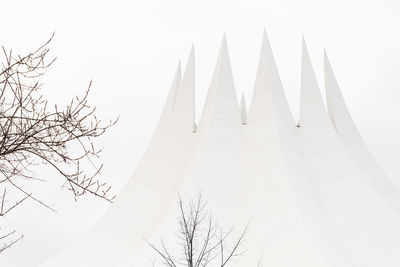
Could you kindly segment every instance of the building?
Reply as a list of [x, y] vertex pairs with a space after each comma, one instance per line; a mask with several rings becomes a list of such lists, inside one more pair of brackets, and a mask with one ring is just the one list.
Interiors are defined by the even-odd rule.
[[144, 238], [156, 242], [162, 238], [169, 239], [177, 227], [177, 192], [184, 198], [190, 198], [201, 191], [219, 224], [241, 226], [251, 221], [244, 245], [246, 252], [228, 266], [256, 266], [259, 262], [268, 267], [400, 267], [400, 193], [383, 172], [364, 144], [349, 114], [328, 60], [325, 54], [325, 81], [328, 109], [324, 105], [304, 41], [302, 55], [300, 122], [296, 125], [288, 106], [270, 46], [265, 34], [262, 46], [252, 103], [247, 114], [244, 98], [240, 106], [237, 101], [226, 41], [222, 45], [199, 124], [194, 124], [195, 97], [194, 74], [194, 55], [192, 51], [182, 77], [178, 68], [160, 120], [147, 151], [134, 174], [116, 200], [93, 229], [78, 242], [47, 261], [42, 267], [71, 267], [150, 266], [155, 252], [145, 243]]

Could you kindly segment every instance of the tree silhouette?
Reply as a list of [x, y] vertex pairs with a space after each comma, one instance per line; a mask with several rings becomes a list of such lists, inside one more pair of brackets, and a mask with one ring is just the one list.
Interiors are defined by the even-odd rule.
[[210, 211], [206, 210], [207, 203], [203, 199], [200, 193], [196, 201], [191, 200], [186, 207], [179, 195], [179, 217], [178, 221], [179, 225], [176, 236], [180, 245], [180, 251], [171, 251], [162, 239], [159, 247], [146, 240], [147, 242], [160, 258], [164, 265], [172, 267], [184, 266], [189, 267], [203, 267], [212, 265], [220, 267], [226, 266], [233, 259], [243, 254], [240, 248], [248, 229], [248, 224], [236, 239], [231, 237], [235, 229], [232, 227], [226, 232], [217, 224], [214, 221]]
[[[42, 84], [41, 79], [54, 62], [55, 58], [49, 58], [50, 44], [54, 36], [54, 33], [49, 40], [37, 49], [24, 55], [15, 55], [12, 50], [2, 49], [0, 76], [0, 218], [4, 217], [27, 200], [31, 200], [51, 210], [54, 210], [31, 191], [29, 185], [34, 181], [45, 181], [48, 177], [38, 177], [34, 171], [36, 165], [46, 165], [56, 170], [64, 180], [64, 184], [72, 193], [75, 199], [83, 194], [88, 193], [111, 202], [115, 196], [110, 195], [110, 186], [97, 179], [103, 165], [97, 163], [101, 150], [96, 148], [93, 140], [105, 133], [108, 128], [115, 124], [117, 120], [102, 123], [95, 115], [96, 108], [88, 105], [88, 99], [91, 83], [82, 97], [74, 97], [63, 109], [56, 105], [51, 105], [41, 93]], [[5, 243], [0, 249], [0, 253], [22, 238], [21, 236], [15, 238], [15, 230], [0, 236], [0, 242]], [[11, 237], [11, 241], [5, 241]]]

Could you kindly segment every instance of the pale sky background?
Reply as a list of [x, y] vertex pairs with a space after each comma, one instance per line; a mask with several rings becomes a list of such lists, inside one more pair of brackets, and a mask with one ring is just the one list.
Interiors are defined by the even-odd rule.
[[[56, 35], [52, 45], [52, 53], [59, 58], [46, 76], [44, 90], [49, 99], [62, 105], [75, 95], [83, 92], [92, 78], [94, 82], [90, 101], [98, 107], [99, 115], [106, 119], [121, 116], [120, 122], [100, 140], [100, 145], [104, 147], [103, 158], [105, 165], [102, 178], [112, 183], [116, 194], [130, 176], [145, 150], [159, 116], [179, 59], [184, 63], [194, 42], [196, 55], [197, 119], [198, 119], [214, 66], [220, 42], [225, 31], [227, 35], [238, 97], [244, 91], [248, 103], [251, 97], [259, 51], [264, 27], [269, 36], [293, 114], [297, 118], [299, 101], [301, 34], [305, 35], [320, 85], [323, 86], [323, 48], [327, 51], [351, 114], [365, 141], [383, 168], [396, 185], [400, 186], [400, 5], [399, 0], [331, 0], [210, 0], [74, 1], [21, 1], [0, 1], [0, 44], [23, 53], [40, 45], [56, 30]], [[42, 185], [45, 189], [40, 191], [40, 196], [59, 212], [53, 213], [33, 203], [27, 203], [6, 218], [6, 227], [14, 228], [25, 235], [25, 239], [0, 257], [0, 267], [34, 267], [77, 238], [94, 224], [108, 204], [100, 200], [86, 197], [75, 203], [68, 191], [60, 189], [63, 181], [54, 171], [45, 171], [50, 181]]]

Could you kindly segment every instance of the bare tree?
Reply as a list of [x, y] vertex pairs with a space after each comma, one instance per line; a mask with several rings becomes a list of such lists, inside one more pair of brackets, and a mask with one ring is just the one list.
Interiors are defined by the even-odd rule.
[[[240, 249], [248, 228], [248, 224], [237, 238], [232, 238], [234, 228], [232, 226], [229, 231], [224, 232], [222, 228], [215, 223], [210, 212], [206, 210], [207, 203], [203, 201], [200, 193], [196, 201], [192, 201], [185, 207], [180, 196], [179, 199], [179, 229], [176, 234], [181, 248], [179, 252], [175, 251], [173, 253], [161, 239], [160, 247], [146, 241], [161, 259], [162, 263], [167, 266], [172, 267], [184, 266], [191, 267], [203, 267], [213, 265], [220, 267], [226, 266], [233, 259], [243, 254]], [[153, 261], [153, 266], [156, 264]]]
[[[83, 96], [74, 98], [63, 108], [56, 105], [51, 105], [41, 93], [42, 84], [41, 79], [54, 62], [55, 58], [49, 58], [49, 45], [53, 38], [54, 33], [49, 40], [37, 49], [24, 55], [15, 55], [12, 50], [7, 50], [2, 46], [0, 77], [0, 219], [27, 200], [31, 200], [51, 210], [54, 210], [31, 191], [29, 185], [36, 181], [45, 181], [47, 177], [38, 177], [34, 171], [36, 165], [46, 165], [56, 170], [63, 179], [65, 185], [72, 193], [75, 199], [83, 194], [88, 193], [109, 201], [113, 200], [114, 196], [110, 195], [110, 187], [105, 183], [98, 180], [98, 176], [102, 168], [102, 164], [97, 163], [101, 149], [97, 149], [92, 141], [103, 134], [109, 127], [115, 124], [116, 120], [104, 124], [95, 115], [96, 108], [88, 105], [88, 99], [91, 83]], [[23, 237], [19, 236], [4, 244], [0, 249], [0, 253]], [[12, 231], [0, 237], [0, 242], [14, 236], [16, 232]]]

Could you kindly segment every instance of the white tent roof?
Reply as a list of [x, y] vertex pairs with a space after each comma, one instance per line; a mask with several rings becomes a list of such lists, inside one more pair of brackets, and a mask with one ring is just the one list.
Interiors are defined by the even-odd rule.
[[325, 74], [329, 113], [326, 111], [308, 54], [306, 46], [303, 41], [300, 127], [296, 127], [288, 106], [278, 71], [267, 36], [264, 35], [252, 102], [248, 114], [243, 96], [240, 107], [237, 101], [227, 45], [224, 37], [213, 76], [197, 131], [193, 132], [194, 118], [194, 53], [192, 49], [182, 80], [179, 67], [159, 122], [147, 151], [134, 174], [116, 200], [93, 229], [80, 240], [47, 261], [41, 267], [79, 267], [148, 266], [155, 253], [143, 240], [157, 241], [162, 237], [168, 240], [176, 230], [177, 210], [177, 191], [185, 199], [193, 198], [200, 190], [221, 226], [244, 225], [251, 219], [244, 246], [246, 252], [229, 266], [256, 266], [261, 259], [263, 266], [282, 267], [344, 267], [348, 266], [379, 267], [400, 266], [400, 194], [376, 163], [361, 139], [349, 115], [329, 63], [325, 57]]

